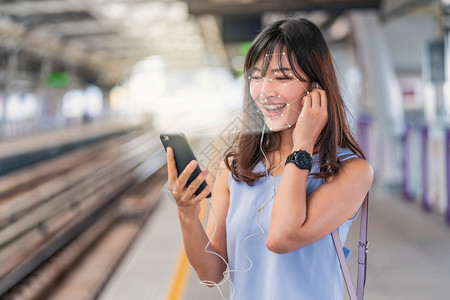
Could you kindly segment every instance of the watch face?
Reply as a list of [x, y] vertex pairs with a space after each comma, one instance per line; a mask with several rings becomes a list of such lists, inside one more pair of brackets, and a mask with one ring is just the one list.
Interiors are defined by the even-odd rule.
[[301, 150], [295, 155], [294, 160], [295, 158], [295, 163], [299, 168], [304, 169], [310, 169], [313, 161], [309, 153], [305, 151]]

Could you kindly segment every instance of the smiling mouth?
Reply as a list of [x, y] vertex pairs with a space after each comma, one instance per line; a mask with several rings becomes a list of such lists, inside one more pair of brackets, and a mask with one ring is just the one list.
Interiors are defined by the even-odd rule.
[[264, 108], [267, 116], [272, 117], [276, 116], [282, 113], [286, 107], [287, 106], [286, 103], [282, 103], [284, 104], [276, 104], [266, 105], [262, 105]]

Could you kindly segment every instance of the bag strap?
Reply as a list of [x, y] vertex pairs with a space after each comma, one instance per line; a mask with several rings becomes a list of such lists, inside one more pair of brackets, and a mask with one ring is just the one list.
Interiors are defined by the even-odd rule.
[[357, 300], [356, 295], [354, 288], [354, 287], [346, 261], [339, 235], [338, 234], [336, 229], [332, 233], [333, 242], [334, 242], [341, 268], [344, 278], [350, 300]]
[[358, 266], [357, 287], [357, 291], [358, 299], [364, 299], [364, 290], [366, 281], [367, 267], [367, 257], [369, 250], [369, 241], [367, 240], [368, 220], [368, 212], [369, 196], [369, 192], [368, 192], [365, 200], [362, 205], [360, 232], [360, 240], [358, 246]]
[[366, 197], [362, 205], [361, 220], [360, 231], [360, 239], [358, 247], [358, 266], [357, 287], [357, 291], [355, 294], [354, 286], [350, 274], [343, 250], [340, 238], [336, 229], [332, 233], [332, 237], [337, 253], [347, 289], [350, 299], [351, 300], [362, 300], [364, 297], [364, 289], [366, 280], [367, 260], [368, 246], [369, 242], [367, 240], [368, 211], [369, 193], [367, 193]]
[[[362, 205], [361, 209], [360, 236], [358, 247], [358, 263], [357, 286], [356, 294], [354, 287], [345, 257], [339, 235], [336, 228], [332, 233], [332, 237], [337, 253], [347, 289], [350, 299], [351, 300], [363, 300], [364, 296], [364, 291], [366, 279], [368, 245], [370, 244], [367, 240], [368, 212], [369, 192], [368, 192]], [[340, 156], [338, 160], [344, 161], [348, 158], [354, 157], [356, 155], [352, 153]]]

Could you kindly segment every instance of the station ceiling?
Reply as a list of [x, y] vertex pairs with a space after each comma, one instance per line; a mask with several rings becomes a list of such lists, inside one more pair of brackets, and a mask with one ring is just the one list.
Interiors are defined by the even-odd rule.
[[0, 0], [0, 47], [24, 49], [38, 55], [52, 57], [71, 65], [81, 66], [100, 71], [108, 81], [115, 81], [134, 63], [150, 55], [162, 55], [176, 59], [179, 63], [204, 59], [210, 48], [221, 47], [214, 44], [214, 36], [221, 33], [220, 23], [211, 21], [211, 15], [222, 17], [231, 16], [253, 16], [268, 12], [289, 13], [299, 11], [315, 11], [320, 10], [328, 12], [330, 19], [348, 9], [363, 8], [379, 8], [381, 0], [306, 0], [302, 1], [284, 0], [187, 0], [183, 1], [171, 0], [152, 1], [148, 0]]
[[380, 0], [362, 0], [358, 1], [352, 0], [280, 0], [200, 0], [186, 0], [189, 6], [189, 11], [193, 14], [213, 13], [222, 15], [233, 14], [231, 15], [244, 14], [251, 14], [276, 11], [281, 12], [304, 11], [320, 10], [329, 11], [341, 11], [349, 9], [368, 8], [378, 8], [380, 4]]

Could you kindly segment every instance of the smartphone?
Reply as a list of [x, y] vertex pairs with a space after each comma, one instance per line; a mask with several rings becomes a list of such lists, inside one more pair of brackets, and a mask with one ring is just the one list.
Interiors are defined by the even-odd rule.
[[[167, 147], [172, 147], [175, 159], [176, 168], [179, 176], [189, 163], [189, 162], [196, 159], [194, 154], [187, 140], [186, 136], [182, 133], [162, 133], [160, 135], [160, 139], [167, 153]], [[193, 172], [187, 181], [186, 186], [187, 186], [200, 174], [201, 170], [198, 164], [196, 168]], [[197, 195], [208, 185], [205, 179], [200, 186], [195, 192], [194, 194]], [[209, 193], [205, 198], [210, 198], [212, 193]]]

